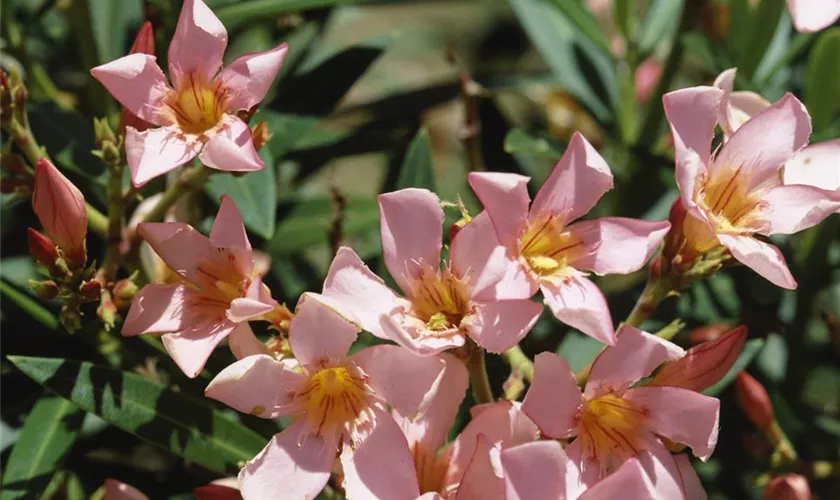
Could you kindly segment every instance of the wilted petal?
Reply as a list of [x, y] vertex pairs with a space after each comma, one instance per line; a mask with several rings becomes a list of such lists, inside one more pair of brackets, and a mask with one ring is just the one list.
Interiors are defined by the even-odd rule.
[[328, 482], [335, 457], [336, 443], [308, 434], [305, 418], [295, 422], [281, 433], [275, 435], [265, 448], [239, 472], [239, 484], [243, 498], [267, 499], [278, 498], [315, 498]]
[[549, 307], [556, 318], [601, 342], [610, 345], [615, 344], [615, 336], [612, 319], [605, 297], [598, 287], [590, 280], [581, 276], [570, 276], [557, 283], [542, 281], [541, 286], [545, 302]]
[[200, 279], [199, 267], [201, 263], [215, 258], [217, 252], [215, 246], [211, 244], [210, 240], [191, 226], [183, 223], [140, 223], [137, 229], [139, 234], [166, 263], [173, 271], [190, 282], [197, 283]]
[[505, 257], [505, 248], [501, 246], [489, 215], [486, 211], [482, 211], [460, 230], [451, 243], [449, 257], [454, 274], [466, 280], [472, 300], [492, 300], [495, 296], [495, 286], [505, 275], [509, 262]]
[[242, 359], [246, 357], [261, 354], [266, 354], [267, 350], [265, 346], [254, 334], [247, 321], [238, 325], [231, 333], [229, 337], [229, 347], [231, 351], [237, 359]]
[[424, 266], [431, 266], [436, 270], [440, 264], [440, 251], [442, 244], [441, 228], [443, 221], [443, 213], [438, 197], [433, 193], [424, 189], [409, 188], [395, 192], [379, 195], [378, 200], [380, 211], [380, 230], [385, 264], [390, 274], [406, 294], [410, 293], [412, 280], [419, 275]]
[[624, 398], [645, 409], [646, 417], [646, 424], [650, 430], [673, 441], [688, 445], [701, 460], [706, 460], [712, 453], [717, 443], [720, 400], [690, 390], [674, 387], [637, 387], [626, 392]]
[[728, 248], [737, 260], [777, 286], [788, 289], [796, 289], [797, 283], [790, 271], [780, 250], [776, 247], [749, 236], [719, 234], [718, 238], [721, 243]]
[[[763, 218], [768, 224], [767, 229], [761, 232], [764, 234], [792, 234], [813, 226], [821, 222], [830, 215], [840, 209], [840, 192], [828, 191], [816, 187], [804, 185], [786, 185], [773, 188], [763, 196], [763, 201], [767, 204], [767, 208], [763, 214]], [[840, 156], [836, 157], [837, 169], [840, 172]]]
[[264, 169], [264, 163], [257, 153], [253, 141], [250, 129], [243, 121], [233, 115], [225, 115], [218, 132], [212, 135], [201, 152], [199, 157], [202, 163], [208, 167], [223, 171], [236, 172], [248, 172]]
[[537, 424], [544, 435], [559, 439], [564, 439], [573, 436], [577, 425], [576, 416], [583, 402], [583, 396], [578, 387], [574, 374], [565, 359], [553, 353], [543, 352], [535, 356], [534, 369], [534, 379], [527, 393], [521, 409]]
[[228, 110], [233, 111], [249, 109], [262, 101], [274, 80], [288, 52], [288, 44], [284, 43], [274, 48], [266, 51], [243, 55], [232, 62], [221, 71], [219, 78], [227, 89], [231, 96], [228, 102]]
[[530, 199], [527, 189], [528, 177], [507, 173], [473, 172], [467, 175], [469, 183], [492, 220], [496, 233], [501, 244], [511, 250], [515, 250], [520, 233], [527, 219]]
[[669, 221], [648, 221], [618, 217], [606, 217], [577, 223], [567, 228], [574, 236], [581, 239], [585, 249], [582, 258], [571, 261], [569, 265], [577, 269], [590, 270], [599, 275], [612, 274], [627, 274], [639, 270], [651, 257], [670, 228]]
[[288, 414], [292, 395], [297, 387], [305, 381], [305, 377], [267, 354], [248, 356], [230, 365], [217, 375], [205, 389], [205, 396], [221, 402], [240, 412], [266, 418], [274, 418]]
[[653, 379], [647, 386], [669, 386], [685, 388], [693, 391], [700, 392], [711, 386], [721, 379], [729, 370], [738, 358], [746, 341], [747, 331], [746, 327], [742, 326], [729, 332], [714, 340], [700, 344], [689, 349], [683, 358], [666, 364], [662, 369], [658, 371]]
[[343, 359], [352, 343], [356, 340], [360, 328], [355, 319], [344, 316], [328, 298], [318, 294], [307, 292], [300, 298], [295, 315], [290, 322], [289, 339], [292, 351], [297, 359], [304, 365], [316, 364], [321, 361], [333, 359]]
[[252, 249], [246, 233], [242, 217], [234, 201], [227, 195], [221, 196], [221, 203], [212, 227], [210, 235], [210, 241], [218, 246]]
[[579, 500], [612, 500], [617, 498], [648, 499], [653, 500], [659, 498], [674, 498], [672, 497], [659, 497], [654, 485], [638, 459], [633, 458], [626, 461], [614, 472], [591, 487], [578, 497]]
[[125, 145], [126, 157], [131, 173], [132, 182], [135, 187], [139, 187], [155, 177], [162, 175], [192, 160], [199, 152], [201, 145], [197, 140], [188, 140], [173, 127], [165, 127], [149, 129], [141, 132], [129, 127], [126, 131]]
[[664, 362], [682, 358], [685, 354], [684, 350], [670, 342], [628, 325], [624, 325], [617, 334], [617, 341], [615, 345], [607, 348], [599, 354], [593, 362], [585, 392], [590, 395], [600, 388], [619, 389], [624, 388], [651, 374], [654, 369]]
[[373, 428], [367, 436], [353, 447], [346, 443], [340, 457], [344, 475], [344, 487], [349, 500], [379, 499], [414, 500], [420, 493], [417, 476], [412, 455], [405, 437], [397, 424], [389, 414], [376, 409]]
[[163, 334], [162, 340], [165, 348], [175, 362], [188, 377], [195, 378], [203, 368], [210, 355], [219, 343], [231, 333], [237, 324], [227, 321], [215, 324], [199, 326], [176, 333]]
[[168, 53], [168, 61], [170, 76], [176, 81], [183, 75], [190, 72], [197, 72], [207, 80], [211, 79], [222, 65], [222, 58], [227, 45], [228, 36], [224, 26], [208, 7], [200, 0], [184, 0], [173, 37], [170, 43]]
[[503, 300], [478, 305], [474, 308], [466, 326], [468, 334], [479, 345], [488, 351], [494, 353], [500, 353], [514, 346], [528, 333], [539, 318], [543, 309], [542, 305], [528, 300]]
[[535, 197], [530, 212], [532, 217], [538, 217], [542, 215], [560, 215], [567, 223], [588, 213], [602, 196], [613, 187], [613, 177], [608, 165], [597, 151], [579, 132], [575, 132], [570, 141], [563, 155]]
[[186, 298], [189, 292], [183, 284], [165, 285], [149, 284], [144, 287], [135, 295], [123, 325], [121, 333], [124, 336], [132, 336], [147, 333], [160, 333], [177, 332], [188, 326], [184, 317], [184, 309], [186, 305]]
[[566, 472], [570, 465], [560, 443], [555, 441], [537, 441], [510, 448], [501, 452], [501, 463], [504, 471], [505, 493], [506, 500], [535, 500], [548, 499], [555, 500], [570, 498], [566, 491]]
[[805, 33], [819, 31], [833, 24], [840, 16], [840, 1], [836, 0], [787, 0], [787, 5], [797, 31]]
[[157, 64], [154, 55], [135, 53], [120, 58], [90, 70], [92, 76], [100, 82], [117, 101], [133, 114], [143, 120], [157, 125], [161, 123], [159, 111], [163, 105], [163, 101], [170, 90], [165, 76]]

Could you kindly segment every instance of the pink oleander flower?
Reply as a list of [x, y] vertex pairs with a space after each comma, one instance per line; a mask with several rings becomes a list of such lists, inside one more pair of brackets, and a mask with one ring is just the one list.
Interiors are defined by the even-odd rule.
[[292, 424], [274, 437], [262, 451], [241, 470], [238, 483], [244, 498], [314, 498], [327, 483], [337, 453], [345, 467], [353, 468], [351, 482], [357, 481], [379, 498], [393, 498], [379, 494], [397, 489], [398, 483], [411, 479], [393, 472], [402, 470], [412, 459], [405, 437], [387, 407], [414, 418], [423, 414], [440, 385], [450, 361], [437, 356], [419, 357], [397, 346], [381, 345], [365, 348], [352, 355], [346, 355], [360, 329], [354, 318], [342, 315], [326, 296], [305, 292], [299, 303], [289, 331], [289, 342], [295, 359], [279, 360], [265, 354], [246, 357], [223, 370], [206, 388], [206, 395], [242, 412], [268, 418], [292, 416]]
[[840, 193], [833, 193], [811, 186], [782, 184], [782, 169], [807, 143], [811, 130], [810, 119], [803, 105], [793, 95], [788, 94], [747, 121], [712, 154], [711, 147], [713, 133], [724, 92], [716, 87], [693, 87], [672, 92], [663, 97], [663, 102], [675, 145], [676, 163], [676, 177], [682, 203], [688, 213], [683, 230], [692, 234], [700, 252], [723, 245], [735, 258], [778, 286], [794, 290], [797, 285], [777, 247], [758, 239], [755, 235], [791, 234], [815, 225], [840, 207]]
[[34, 185], [32, 199], [32, 207], [49, 238], [62, 250], [64, 258], [71, 269], [84, 266], [87, 258], [86, 249], [87, 217], [84, 197], [77, 187], [68, 179], [49, 161], [43, 158], [38, 160], [35, 166]]
[[668, 386], [633, 386], [665, 361], [676, 361], [686, 354], [681, 348], [655, 336], [625, 325], [618, 333], [616, 344], [605, 349], [594, 361], [584, 391], [578, 388], [574, 375], [565, 359], [547, 351], [536, 356], [534, 379], [521, 408], [539, 427], [543, 435], [555, 439], [575, 439], [564, 451], [580, 470], [580, 481], [584, 487], [590, 487], [616, 469], [628, 459], [637, 458], [662, 498], [676, 499], [687, 498], [686, 483], [685, 475], [691, 472], [680, 467], [663, 442], [663, 438], [689, 446], [703, 461], [711, 455], [717, 442], [719, 410], [719, 400], [682, 387]]
[[224, 171], [255, 171], [265, 166], [255, 150], [249, 126], [235, 115], [237, 111], [250, 109], [263, 99], [289, 49], [285, 43], [273, 49], [240, 57], [222, 70], [222, 58], [227, 45], [227, 32], [219, 20], [201, 0], [185, 0], [168, 53], [170, 85], [152, 54], [134, 53], [95, 68], [90, 71], [124, 107], [141, 119], [159, 127], [140, 132], [130, 127], [126, 130], [125, 147], [133, 184], [138, 186], [189, 161], [197, 155], [205, 166]]
[[604, 343], [614, 344], [615, 336], [612, 319], [604, 295], [588, 277], [588, 270], [598, 275], [629, 273], [640, 269], [650, 257], [671, 226], [667, 221], [646, 221], [617, 217], [610, 217], [574, 222], [589, 211], [613, 185], [613, 177], [605, 161], [580, 133], [574, 133], [566, 151], [531, 203], [527, 188], [528, 177], [504, 173], [469, 173], [469, 182], [491, 219], [498, 239], [506, 250], [507, 269], [505, 278], [496, 284], [497, 297], [501, 299], [527, 299], [541, 289], [545, 301], [557, 319]]
[[576, 465], [567, 456], [559, 442], [555, 441], [537, 441], [510, 448], [501, 452], [500, 461], [504, 476], [504, 500], [610, 500], [618, 498], [639, 499], [653, 499], [666, 497], [657, 497], [655, 488], [638, 459], [632, 458], [626, 461], [614, 472], [600, 481], [588, 486], [579, 482], [579, 472]]
[[248, 326], [248, 320], [256, 319], [275, 308], [276, 303], [271, 299], [260, 278], [254, 274], [254, 257], [239, 211], [229, 197], [223, 196], [209, 239], [185, 223], [140, 223], [138, 233], [183, 281], [169, 285], [148, 284], [134, 298], [122, 329], [122, 335], [127, 336], [150, 333], [163, 333], [163, 343], [170, 355], [187, 376], [194, 377], [200, 372], [213, 350], [224, 339], [230, 335], [231, 350], [240, 357], [255, 352], [259, 343]]
[[766, 488], [763, 496], [763, 500], [812, 500], [812, 494], [807, 479], [800, 474], [788, 473], [776, 477], [770, 481]]
[[441, 268], [441, 258], [443, 213], [437, 195], [422, 189], [404, 189], [379, 196], [382, 245], [386, 267], [405, 295], [400, 297], [385, 285], [383, 281], [369, 270], [354, 251], [348, 248], [341, 248], [331, 266], [324, 284], [323, 293], [358, 316], [364, 329], [381, 338], [390, 339], [419, 355], [432, 355], [449, 348], [464, 345], [467, 335], [490, 352], [501, 352], [516, 344], [529, 331], [540, 315], [542, 308], [526, 298], [500, 299], [495, 298], [494, 287], [504, 271], [503, 250], [496, 241], [489, 218], [481, 213], [458, 232], [451, 244], [448, 261]]
[[[138, 32], [128, 54], [134, 54], [139, 53], [155, 56], [155, 51], [154, 34], [153, 27], [150, 21], [145, 21]], [[125, 136], [126, 128], [130, 126], [140, 132], [154, 126], [138, 117], [125, 107], [122, 108], [120, 126], [120, 130]]]
[[788, 9], [793, 20], [795, 28], [800, 32], [812, 32], [819, 31], [831, 25], [840, 18], [840, 0], [787, 0]]

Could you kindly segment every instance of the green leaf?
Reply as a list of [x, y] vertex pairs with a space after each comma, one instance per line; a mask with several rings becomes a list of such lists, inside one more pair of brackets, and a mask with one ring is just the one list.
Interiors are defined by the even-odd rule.
[[401, 189], [411, 187], [424, 188], [434, 192], [436, 184], [434, 168], [432, 160], [432, 153], [429, 141], [428, 132], [424, 129], [420, 129], [410, 143], [400, 170], [399, 176], [397, 180], [396, 188]]
[[40, 303], [36, 298], [29, 294], [19, 290], [14, 286], [8, 283], [5, 278], [0, 281], [0, 292], [4, 297], [13, 302], [26, 312], [30, 316], [51, 330], [57, 330], [59, 323], [55, 315]]
[[760, 63], [776, 32], [785, 4], [785, 0], [762, 0], [750, 19], [750, 32], [739, 68], [748, 79], [752, 79]]
[[78, 361], [59, 359], [16, 356], [8, 356], [9, 361], [31, 378], [56, 394], [71, 401], [84, 410], [96, 414], [111, 424], [155, 445], [219, 473], [230, 474], [238, 472], [240, 462], [252, 459], [266, 443], [266, 439], [250, 429], [232, 420], [203, 402], [173, 391], [134, 374]]
[[75, 442], [83, 421], [85, 413], [67, 400], [53, 396], [45, 396], [38, 400], [27, 417], [6, 465], [3, 478], [2, 500], [21, 498], [37, 498], [52, 481], [55, 471], [60, 465], [63, 459]]
[[564, 0], [551, 0], [552, 4], [556, 6], [577, 29], [600, 49], [605, 54], [610, 54], [609, 44], [603, 30], [600, 26], [597, 21], [585, 7], [578, 1]]
[[731, 368], [724, 377], [712, 386], [703, 391], [703, 394], [710, 396], [715, 396], [724, 390], [728, 385], [732, 383], [738, 373], [746, 368], [764, 345], [764, 339], [754, 339], [747, 341], [742, 352]]
[[296, 147], [301, 140], [311, 133], [320, 120], [318, 117], [286, 114], [267, 109], [261, 109], [254, 118], [265, 120], [268, 126], [271, 137], [266, 146], [276, 162], [282, 160], [287, 153]]
[[[143, 18], [142, 2], [138, 0], [122, 0], [118, 3], [111, 0], [87, 0], [90, 13], [90, 18], [100, 63], [105, 63], [126, 55], [126, 41], [129, 27], [139, 27]], [[132, 40], [136, 33], [131, 33]]]
[[238, 2], [229, 6], [224, 7], [216, 11], [216, 15], [228, 29], [253, 20], [264, 20], [268, 18], [275, 18], [280, 14], [301, 10], [347, 4], [359, 4], [371, 1], [372, 0], [253, 0]]
[[684, 0], [654, 0], [649, 7], [647, 15], [640, 29], [639, 42], [640, 57], [644, 58], [653, 51], [660, 42], [671, 39], [678, 27], [681, 12], [682, 12]]
[[275, 168], [271, 153], [266, 148], [262, 148], [260, 155], [266, 166], [261, 170], [238, 176], [231, 174], [218, 174], [211, 177], [206, 187], [206, 192], [218, 203], [223, 195], [230, 196], [241, 213], [246, 227], [263, 238], [270, 239], [274, 233], [275, 227], [275, 215], [277, 203], [277, 184], [275, 176]]
[[557, 161], [561, 157], [562, 153], [552, 144], [547, 139], [535, 137], [521, 129], [515, 128], [510, 130], [505, 138], [504, 148], [505, 152], [512, 154], [525, 154]]
[[820, 34], [809, 57], [807, 81], [804, 96], [805, 104], [811, 115], [814, 131], [819, 132], [828, 127], [831, 123], [840, 103], [840, 64], [840, 28], [834, 27]]

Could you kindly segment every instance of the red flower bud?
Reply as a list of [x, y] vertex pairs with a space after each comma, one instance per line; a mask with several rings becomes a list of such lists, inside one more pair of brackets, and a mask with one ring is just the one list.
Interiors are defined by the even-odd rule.
[[763, 500], [811, 500], [812, 496], [807, 479], [802, 475], [790, 473], [782, 475], [775, 478], [769, 483], [765, 490]]
[[[130, 54], [144, 53], [143, 54], [155, 55], [155, 48], [153, 27], [150, 21], [145, 21], [141, 28], [138, 32], [129, 53]], [[126, 127], [133, 127], [139, 131], [143, 131], [153, 126], [148, 122], [144, 121], [123, 107], [122, 111], [119, 131], [125, 136]]]
[[98, 281], [94, 280], [84, 281], [80, 286], [79, 291], [83, 298], [88, 301], [92, 301], [99, 300], [101, 292], [102, 285]]
[[30, 252], [35, 260], [49, 270], [51, 275], [56, 275], [57, 271], [56, 262], [59, 258], [55, 243], [51, 239], [32, 228], [28, 228], [27, 239]]
[[46, 232], [64, 253], [65, 258], [68, 262], [69, 267], [74, 268], [84, 266], [86, 259], [85, 239], [87, 230], [87, 217], [84, 198], [79, 190], [57, 169], [47, 159], [39, 159], [36, 165], [35, 172], [35, 179], [32, 200], [33, 209], [41, 222]]
[[699, 392], [704, 390], [716, 383], [729, 371], [742, 351], [747, 335], [747, 327], [741, 326], [711, 342], [706, 342], [689, 349], [684, 357], [676, 361], [666, 364], [656, 375], [649, 385], [658, 386], [676, 386]]
[[738, 404], [747, 417], [757, 429], [765, 433], [771, 431], [773, 427], [775, 419], [771, 402], [768, 394], [766, 390], [760, 382], [747, 373], [742, 371], [738, 375], [735, 380], [735, 396]]
[[232, 487], [216, 484], [209, 484], [194, 489], [193, 491], [194, 497], [198, 500], [242, 500], [241, 492], [237, 489]]
[[688, 333], [688, 337], [689, 343], [693, 345], [701, 344], [705, 342], [709, 342], [714, 341], [719, 338], [732, 329], [731, 325], [727, 323], [718, 323], [716, 324], [706, 325], [695, 329]]

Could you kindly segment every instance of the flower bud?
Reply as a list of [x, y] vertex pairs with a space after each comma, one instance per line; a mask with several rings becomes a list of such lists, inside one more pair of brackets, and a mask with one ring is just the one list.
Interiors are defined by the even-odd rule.
[[113, 300], [118, 310], [124, 310], [130, 305], [138, 289], [137, 285], [133, 282], [133, 277], [131, 277], [118, 281], [113, 288]]
[[88, 302], [99, 300], [100, 298], [102, 286], [99, 281], [95, 280], [89, 280], [82, 283], [79, 288], [80, 295]]
[[46, 232], [63, 252], [70, 268], [82, 267], [85, 263], [86, 257], [85, 239], [87, 230], [87, 217], [84, 198], [79, 190], [57, 169], [47, 159], [41, 159], [36, 163], [34, 188], [32, 200], [33, 209], [41, 222]]
[[789, 473], [777, 477], [770, 481], [765, 490], [763, 500], [811, 500], [812, 496], [810, 488], [807, 479], [803, 476], [799, 474]]
[[716, 340], [732, 329], [731, 325], [727, 323], [715, 323], [717, 324], [706, 325], [692, 330], [688, 335], [688, 340], [691, 345], [695, 345]]
[[194, 497], [198, 500], [242, 500], [242, 495], [238, 489], [230, 486], [215, 484], [209, 484], [194, 489], [193, 492]]
[[267, 122], [264, 120], [260, 120], [251, 129], [254, 146], [257, 151], [259, 151], [270, 140], [273, 135], [269, 130]]
[[111, 128], [106, 118], [99, 119], [95, 118], [93, 122], [94, 126], [95, 143], [98, 148], [102, 149], [106, 143], [116, 144], [118, 142], [115, 134]]
[[36, 261], [42, 265], [54, 276], [58, 275], [57, 260], [60, 258], [56, 249], [56, 245], [51, 239], [32, 228], [28, 228], [27, 239], [31, 255]]
[[108, 293], [103, 293], [101, 296], [101, 301], [96, 311], [97, 315], [105, 326], [106, 330], [110, 330], [114, 327], [118, 313], [116, 306]]
[[657, 60], [653, 58], [648, 58], [639, 65], [636, 71], [635, 78], [635, 92], [636, 100], [640, 103], [646, 102], [652, 93], [662, 73], [662, 64]]
[[746, 372], [742, 371], [737, 376], [735, 380], [735, 396], [738, 404], [747, 417], [757, 429], [765, 433], [771, 432], [774, 426], [775, 419], [771, 401], [767, 392], [761, 383]]
[[29, 286], [41, 300], [50, 300], [56, 298], [59, 293], [59, 289], [56, 283], [52, 280], [41, 281], [29, 280]]
[[671, 386], [680, 387], [699, 392], [704, 390], [716, 383], [727, 373], [734, 364], [743, 349], [747, 334], [747, 327], [741, 326], [720, 337], [713, 341], [704, 343], [690, 348], [684, 357], [676, 361], [668, 363], [658, 372], [649, 385], [656, 386]]

